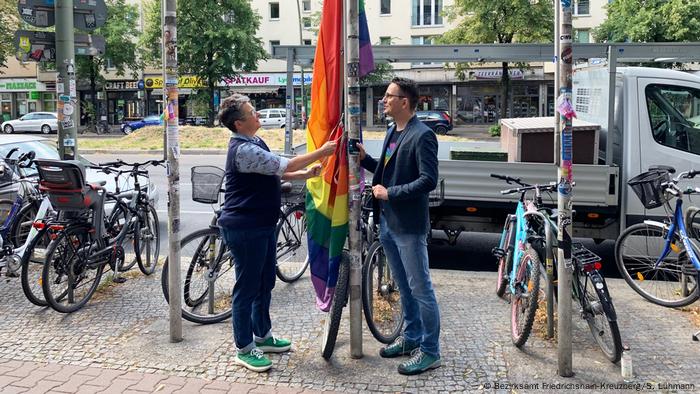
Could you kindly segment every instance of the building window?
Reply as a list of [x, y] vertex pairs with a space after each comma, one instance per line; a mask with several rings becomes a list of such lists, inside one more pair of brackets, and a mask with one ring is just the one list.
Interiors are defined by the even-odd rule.
[[270, 43], [269, 53], [272, 54], [273, 52], [273, 48], [274, 46], [278, 46], [280, 45], [280, 41], [278, 40], [272, 40], [268, 43]]
[[590, 13], [590, 0], [577, 0], [576, 4], [575, 5], [574, 14], [577, 15], [589, 15]]
[[[411, 41], [413, 45], [432, 45], [434, 37], [432, 36], [412, 36]], [[435, 66], [443, 63], [438, 62], [418, 62], [416, 63], [412, 63], [412, 66]]]
[[270, 9], [270, 19], [274, 20], [278, 20], [280, 17], [279, 3], [275, 2], [273, 3], [269, 3]]
[[380, 45], [391, 45], [391, 37], [387, 36], [384, 36], [379, 38], [380, 40]]
[[311, 10], [311, 0], [303, 0], [302, 3], [302, 10], [305, 12], [310, 12]]
[[442, 25], [443, 23], [442, 16], [443, 0], [412, 0], [412, 26], [423, 26]]
[[107, 70], [111, 70], [115, 69], [115, 67], [111, 58], [106, 58], [106, 68]]
[[577, 30], [576, 33], [575, 38], [575, 42], [580, 43], [590, 43], [590, 31], [588, 30]]
[[302, 18], [303, 27], [306, 29], [309, 29], [311, 26], [312, 25], [311, 18], [307, 17], [303, 17], [305, 18]]
[[391, 14], [391, 0], [381, 0], [380, 9], [380, 14], [383, 15], [387, 15]]
[[310, 39], [304, 39], [303, 41], [303, 45], [311, 46], [312, 44], [312, 40]]

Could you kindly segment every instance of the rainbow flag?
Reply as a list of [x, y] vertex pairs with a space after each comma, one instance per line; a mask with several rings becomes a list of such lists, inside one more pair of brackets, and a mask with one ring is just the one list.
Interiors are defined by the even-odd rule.
[[360, 0], [359, 9], [359, 39], [360, 59], [359, 68], [361, 77], [366, 75], [374, 70], [374, 61], [371, 44], [367, 19], [365, 9], [365, 0]]
[[[339, 144], [336, 154], [325, 159], [322, 176], [307, 180], [306, 214], [307, 218], [308, 244], [311, 278], [316, 294], [317, 307], [324, 312], [329, 310], [337, 281], [341, 254], [348, 233], [348, 169], [347, 152], [343, 144]], [[344, 61], [341, 55], [343, 16], [343, 0], [325, 0], [323, 7], [322, 18], [315, 55], [311, 94], [312, 108], [308, 124], [307, 139], [307, 150], [312, 151], [317, 149], [329, 140], [337, 140], [342, 136], [341, 113], [341, 73]]]

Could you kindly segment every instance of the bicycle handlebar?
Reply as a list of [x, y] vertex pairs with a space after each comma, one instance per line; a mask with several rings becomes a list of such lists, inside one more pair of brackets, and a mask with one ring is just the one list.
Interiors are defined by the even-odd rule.
[[500, 179], [506, 181], [507, 184], [515, 183], [521, 186], [526, 187], [530, 186], [532, 185], [522, 182], [521, 178], [515, 178], [505, 175], [493, 174], [493, 173], [489, 175], [494, 178]]
[[553, 182], [548, 185], [540, 185], [538, 184], [525, 186], [523, 187], [504, 190], [501, 191], [501, 194], [505, 195], [509, 194], [520, 193], [532, 190], [536, 190], [543, 191], [552, 192], [556, 190], [558, 185]]

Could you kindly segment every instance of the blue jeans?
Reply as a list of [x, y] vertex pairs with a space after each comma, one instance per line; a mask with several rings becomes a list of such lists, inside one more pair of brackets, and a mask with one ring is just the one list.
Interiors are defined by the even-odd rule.
[[431, 356], [440, 357], [439, 339], [440, 325], [440, 313], [429, 273], [427, 246], [427, 234], [405, 234], [388, 227], [386, 220], [382, 217], [380, 221], [380, 240], [394, 277], [399, 287], [405, 325], [403, 336], [405, 340], [416, 343], [420, 343], [420, 347], [423, 352]]
[[255, 347], [254, 339], [265, 339], [271, 335], [271, 324], [270, 313], [271, 293], [276, 281], [276, 236], [274, 227], [267, 228], [239, 230], [221, 227], [221, 233], [234, 258], [234, 264], [236, 280], [232, 293], [232, 322], [235, 344], [239, 352], [244, 353], [248, 352]]

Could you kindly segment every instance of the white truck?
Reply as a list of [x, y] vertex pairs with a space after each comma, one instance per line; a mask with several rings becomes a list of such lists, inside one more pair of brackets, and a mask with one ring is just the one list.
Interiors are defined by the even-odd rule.
[[[664, 216], [663, 207], [647, 212], [627, 185], [627, 181], [656, 164], [670, 165], [678, 170], [700, 169], [700, 78], [689, 73], [665, 69], [634, 67], [621, 67], [616, 69], [613, 127], [609, 131], [609, 69], [605, 66], [577, 69], [573, 77], [573, 99], [579, 120], [600, 125], [598, 161], [591, 164], [575, 164], [573, 176], [576, 183], [572, 197], [576, 213], [574, 217], [574, 236], [598, 240], [615, 239], [622, 229], [649, 216]], [[499, 191], [513, 187], [489, 175], [493, 173], [518, 177], [528, 183], [547, 183], [557, 180], [557, 168], [554, 164], [440, 159], [439, 164], [440, 176], [445, 179], [444, 204], [431, 210], [433, 229], [446, 231], [449, 241], [454, 242], [461, 231], [500, 232], [506, 215], [514, 211], [517, 195], [503, 196]], [[544, 118], [534, 119], [519, 119], [520, 122], [542, 122]], [[551, 206], [556, 206], [556, 195], [552, 195]], [[552, 128], [555, 119], [548, 118]], [[574, 153], [577, 142], [574, 132]]]

